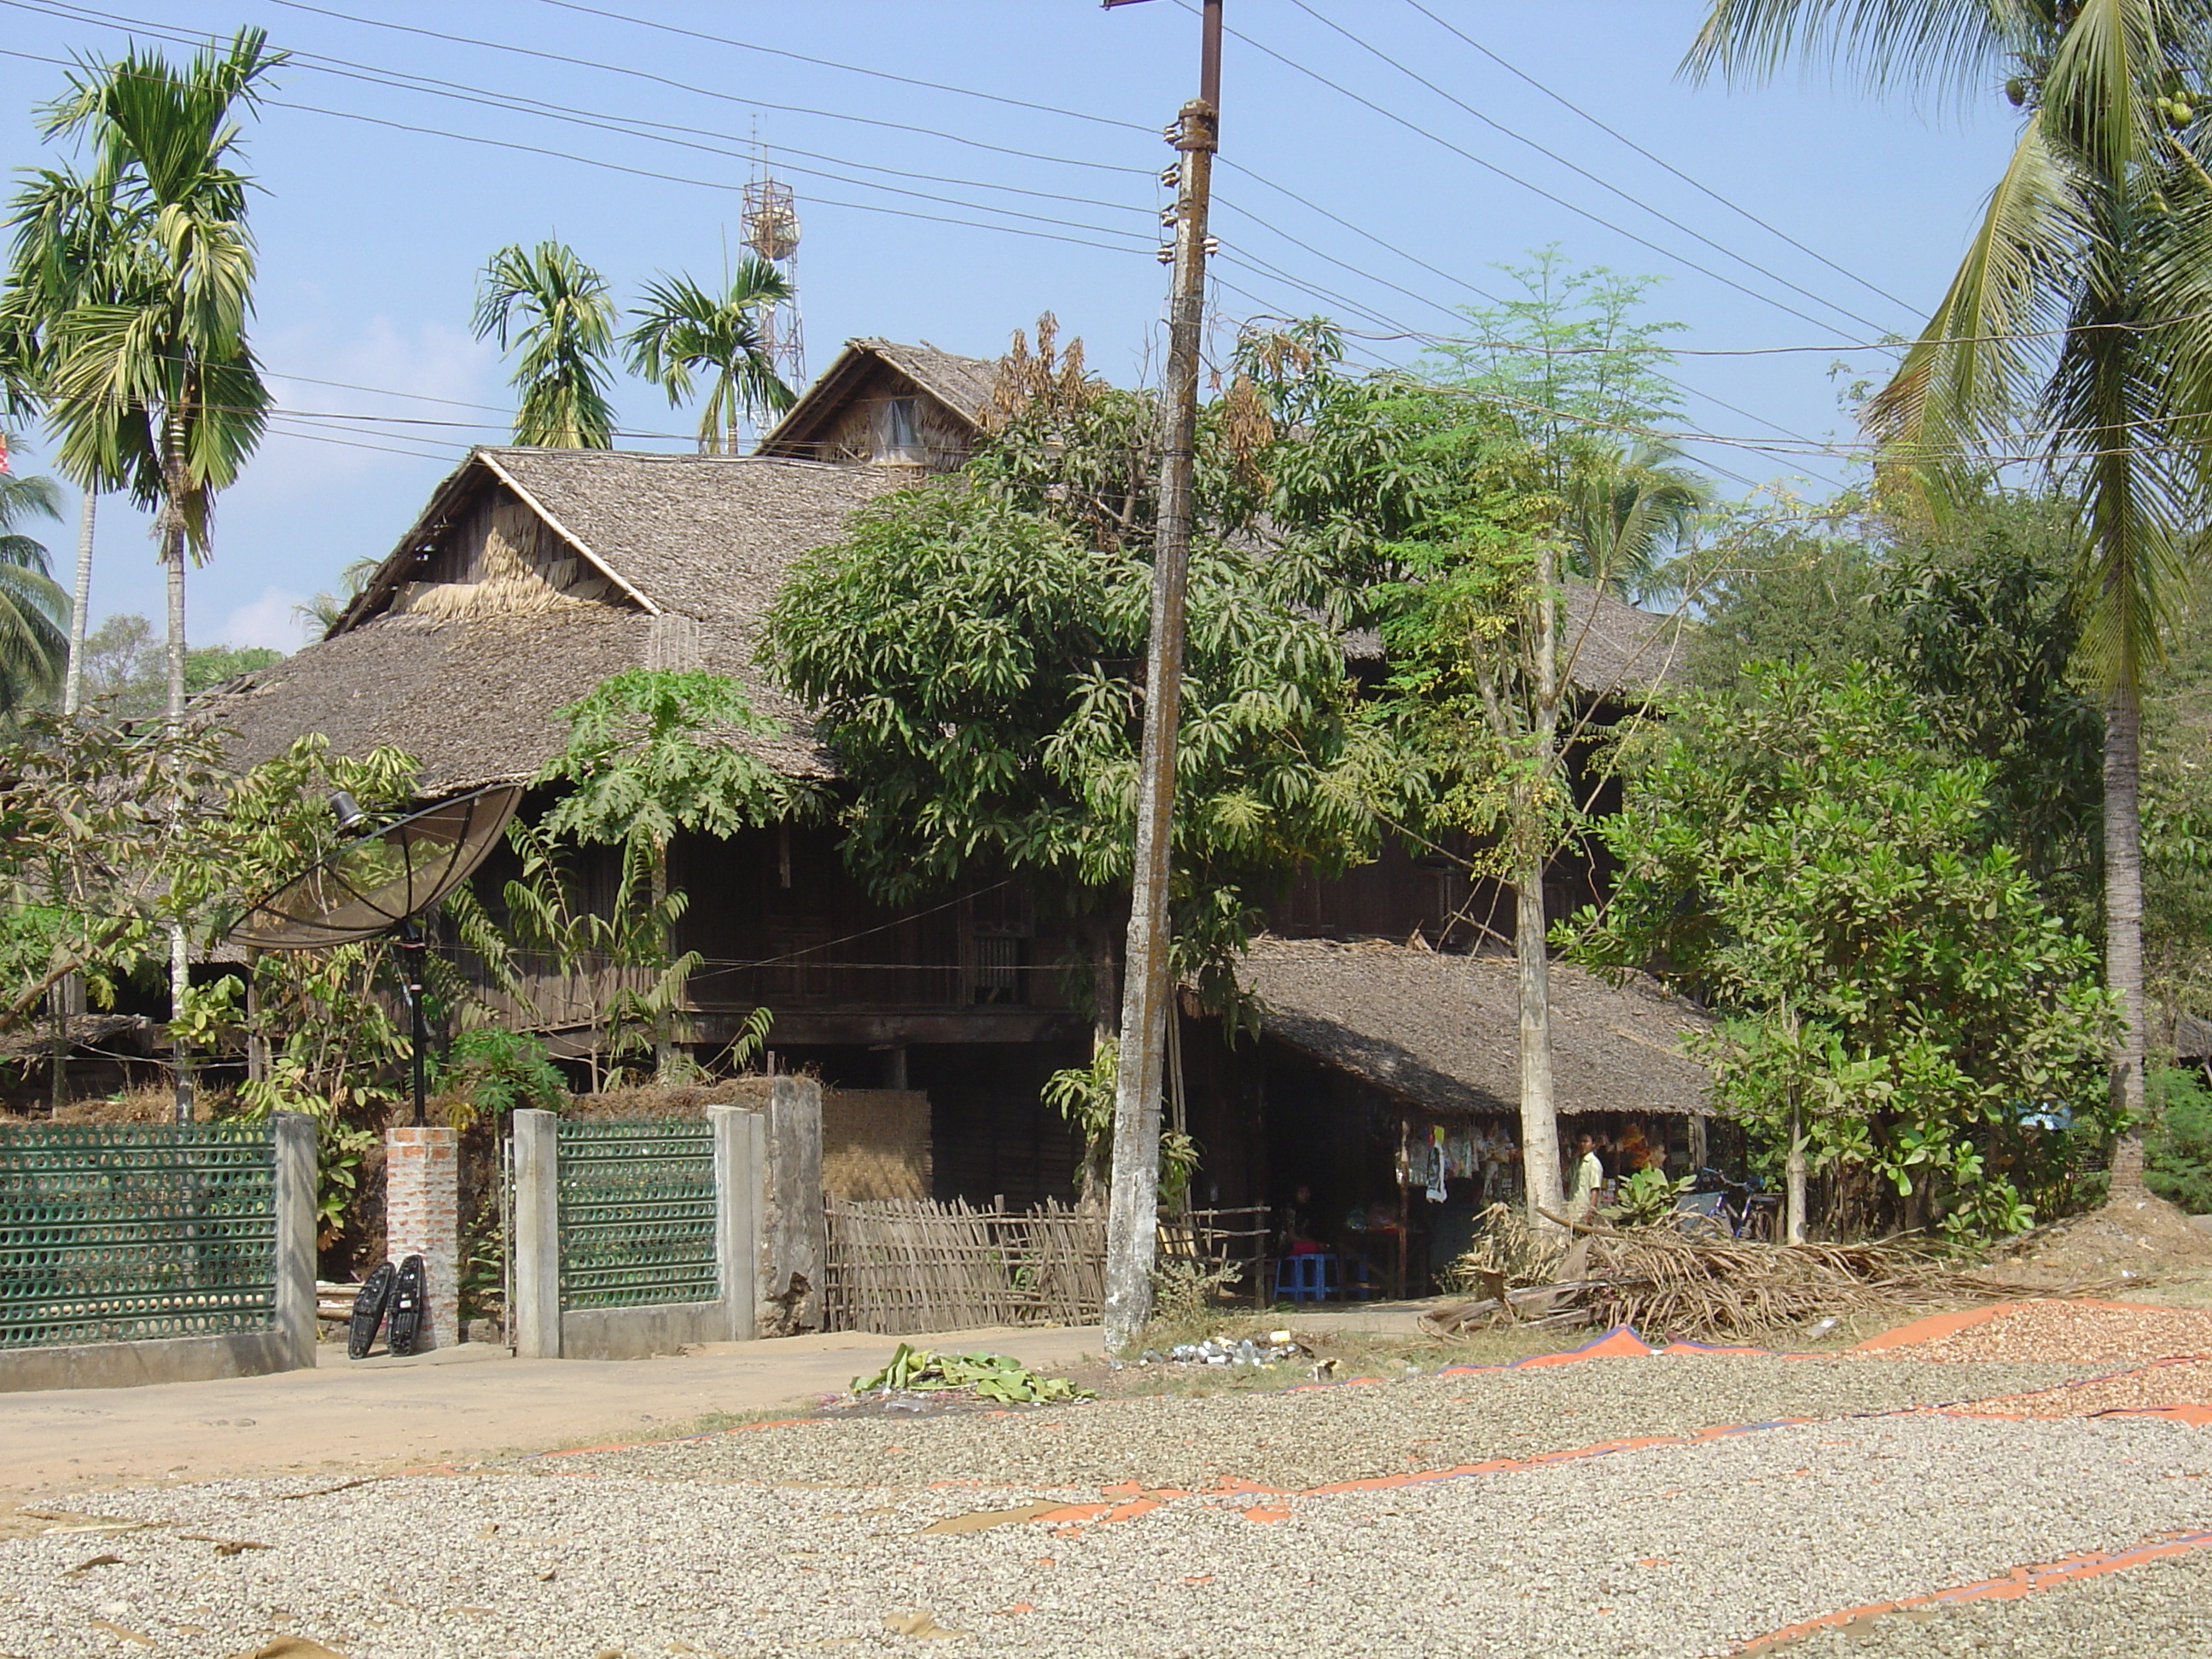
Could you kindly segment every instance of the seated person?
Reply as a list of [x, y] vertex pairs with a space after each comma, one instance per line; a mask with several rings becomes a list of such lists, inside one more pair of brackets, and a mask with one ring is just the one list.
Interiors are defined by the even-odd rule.
[[1327, 1247], [1311, 1236], [1310, 1226], [1312, 1195], [1310, 1186], [1301, 1184], [1297, 1189], [1292, 1204], [1282, 1209], [1279, 1228], [1279, 1252], [1286, 1255], [1300, 1255], [1323, 1253]]

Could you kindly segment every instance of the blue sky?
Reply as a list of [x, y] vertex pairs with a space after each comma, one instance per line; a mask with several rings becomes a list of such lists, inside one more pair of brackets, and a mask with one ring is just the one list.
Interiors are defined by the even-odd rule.
[[[0, 0], [0, 156], [13, 168], [46, 161], [31, 113], [59, 85], [54, 58], [255, 23], [297, 54], [250, 140], [262, 264], [256, 340], [287, 412], [219, 514], [214, 560], [191, 582], [193, 642], [295, 644], [292, 607], [358, 556], [386, 553], [466, 444], [504, 438], [505, 368], [467, 327], [477, 274], [495, 247], [556, 234], [605, 272], [625, 304], [659, 270], [720, 271], [757, 131], [798, 197], [805, 231], [798, 267], [810, 370], [822, 369], [845, 337], [874, 333], [988, 356], [1048, 307], [1110, 378], [1136, 380], [1156, 361], [1165, 274], [1155, 260], [1163, 125], [1195, 87], [1196, 17], [1180, 0], [1102, 9], [1087, 0], [375, 0], [347, 14], [284, 0]], [[1510, 289], [1498, 267], [1556, 242], [1569, 263], [1663, 277], [1650, 311], [1686, 325], [1674, 343], [1707, 352], [1851, 343], [1916, 327], [1940, 292], [2009, 143], [2013, 113], [1996, 88], [1961, 111], [1881, 105], [1820, 76], [1742, 92], [1686, 84], [1674, 71], [1705, 8], [1691, 0], [1230, 0], [1224, 105], [1217, 307], [1224, 330], [1249, 314], [1337, 315], [1370, 361], [1405, 362], [1462, 306]], [[1817, 496], [1848, 474], [1846, 462], [1789, 453], [1803, 437], [1848, 436], [1833, 363], [1875, 371], [1879, 355], [1828, 351], [1684, 357], [1676, 368], [1696, 430], [1781, 449], [1706, 445], [1694, 453], [1750, 480]], [[159, 611], [158, 575], [144, 523], [118, 509], [103, 516], [94, 612]], [[683, 448], [691, 422], [652, 388], [625, 380], [617, 398], [629, 447]], [[1571, 103], [1697, 181], [1686, 182], [1565, 106]]]

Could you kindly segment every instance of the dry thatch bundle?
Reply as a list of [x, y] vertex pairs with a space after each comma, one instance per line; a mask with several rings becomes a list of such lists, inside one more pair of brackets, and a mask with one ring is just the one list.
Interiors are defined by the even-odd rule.
[[1692, 1238], [1668, 1225], [1632, 1229], [1591, 1229], [1582, 1300], [1603, 1324], [1629, 1324], [1650, 1340], [1738, 1340], [1769, 1339], [1798, 1330], [1822, 1316], [1893, 1316], [1941, 1304], [1999, 1297], [2006, 1292], [1960, 1273], [1922, 1250], [1889, 1243], [1810, 1243], [1790, 1245]]
[[1506, 1285], [1526, 1285], [1551, 1282], [1556, 1276], [1563, 1252], [1533, 1232], [1521, 1206], [1493, 1202], [1478, 1215], [1469, 1249], [1439, 1275], [1439, 1286], [1449, 1293], [1492, 1293], [1492, 1275], [1502, 1275]]

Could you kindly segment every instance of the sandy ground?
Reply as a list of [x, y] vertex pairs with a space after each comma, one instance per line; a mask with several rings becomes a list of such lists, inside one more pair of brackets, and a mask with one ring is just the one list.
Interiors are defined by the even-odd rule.
[[[114, 1389], [0, 1394], [0, 1502], [64, 1486], [70, 1489], [340, 1469], [378, 1470], [599, 1441], [627, 1442], [674, 1434], [703, 1419], [808, 1408], [887, 1362], [899, 1340], [857, 1332], [703, 1346], [684, 1355], [627, 1362], [519, 1361], [504, 1349], [476, 1344], [405, 1359], [347, 1360], [341, 1346], [325, 1345], [316, 1370], [267, 1376]], [[1007, 1352], [1038, 1370], [1061, 1370], [1101, 1355], [1101, 1333], [1092, 1327], [974, 1330], [904, 1339], [919, 1347]], [[1410, 1333], [1419, 1304], [1378, 1305], [1298, 1315], [1300, 1329]]]

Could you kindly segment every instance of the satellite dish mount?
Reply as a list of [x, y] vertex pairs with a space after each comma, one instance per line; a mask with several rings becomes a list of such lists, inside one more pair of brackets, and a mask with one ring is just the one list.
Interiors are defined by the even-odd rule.
[[228, 933], [231, 941], [253, 949], [282, 951], [323, 949], [395, 935], [410, 1010], [414, 1125], [426, 1123], [426, 1059], [428, 1038], [424, 999], [424, 967], [429, 945], [417, 919], [472, 874], [498, 841], [522, 795], [521, 785], [502, 784], [480, 788], [408, 814], [380, 830], [363, 831], [369, 819], [349, 793], [337, 791], [330, 802], [340, 828], [355, 837], [250, 907]]

